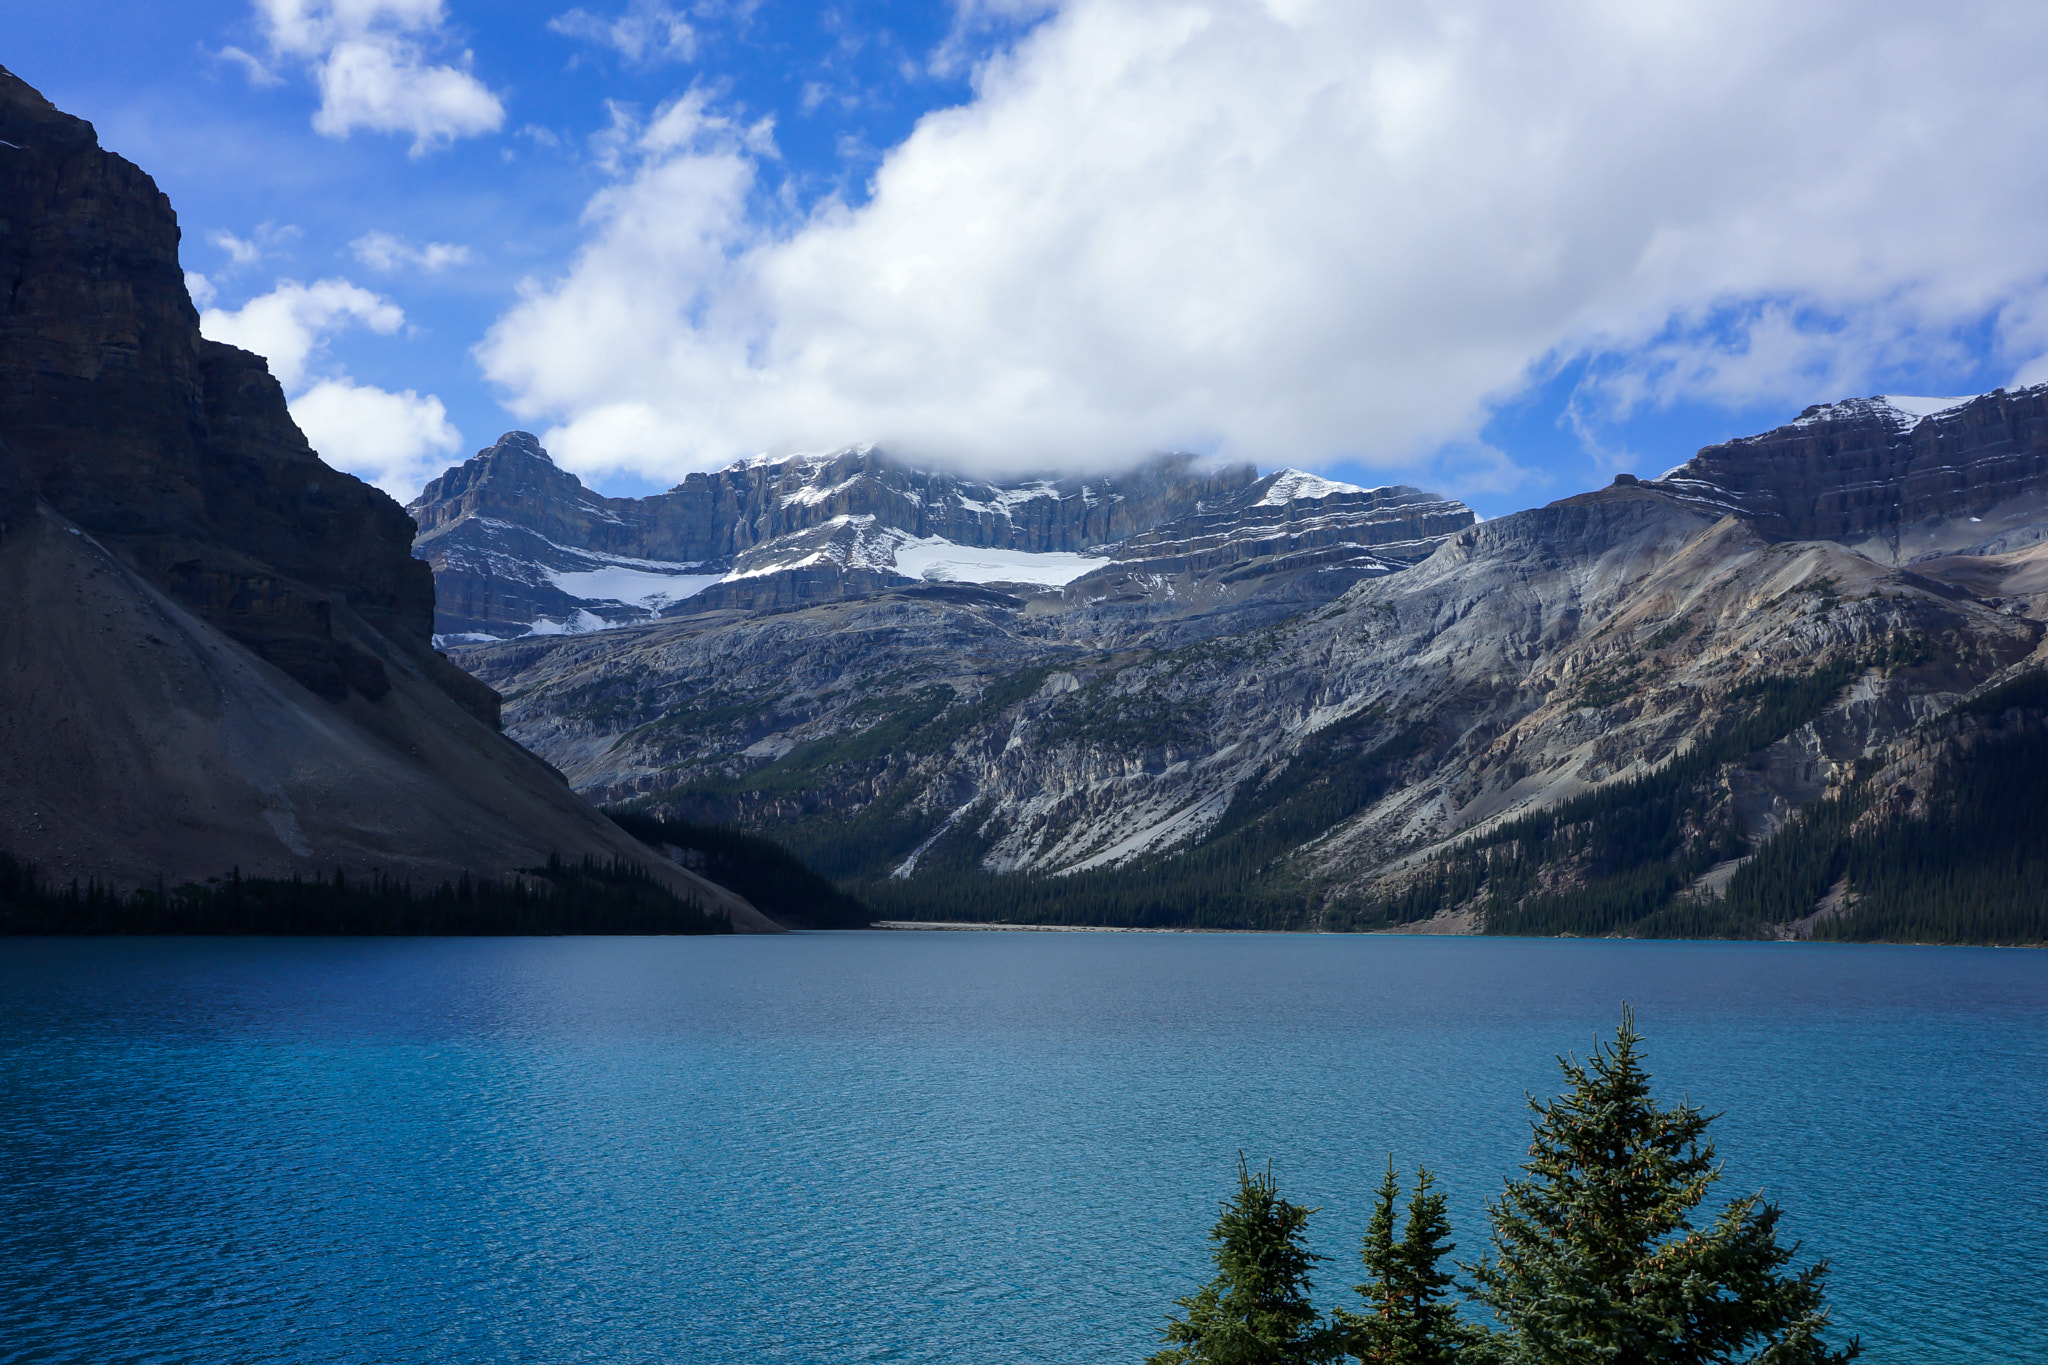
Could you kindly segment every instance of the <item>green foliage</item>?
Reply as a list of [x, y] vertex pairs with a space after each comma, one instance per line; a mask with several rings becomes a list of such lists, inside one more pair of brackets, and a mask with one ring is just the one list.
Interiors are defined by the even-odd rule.
[[350, 883], [339, 868], [330, 880], [242, 878], [237, 869], [225, 880], [121, 893], [94, 883], [57, 888], [41, 886], [32, 866], [0, 852], [0, 934], [489, 935], [622, 934], [705, 934], [733, 932], [729, 916], [705, 912], [675, 895], [638, 865], [616, 860], [568, 865], [556, 857], [507, 881], [462, 876], [423, 893], [382, 874]]
[[1695, 628], [1695, 622], [1688, 615], [1675, 618], [1648, 640], [1648, 647], [1653, 650], [1662, 649], [1676, 643], [1690, 634]]
[[966, 817], [921, 856], [916, 877], [864, 883], [860, 893], [879, 918], [1254, 929], [1301, 928], [1313, 910], [1314, 888], [1278, 865], [1304, 843], [1386, 794], [1399, 780], [1401, 765], [1427, 747], [1436, 732], [1427, 724], [1410, 725], [1376, 744], [1367, 743], [1386, 723], [1375, 711], [1326, 727], [1261, 789], [1245, 783], [1207, 835], [1191, 847], [1140, 857], [1122, 865], [1055, 876], [989, 874], [978, 865], [989, 844], [975, 832], [981, 821]]
[[[1927, 794], [1930, 813], [1922, 819], [1897, 808], [1890, 818], [1863, 826], [1831, 847], [1828, 871], [1838, 866], [1856, 900], [1849, 914], [1814, 925], [1813, 937], [1838, 940], [2016, 944], [2048, 942], [2048, 736], [2038, 731], [1983, 743]], [[1826, 839], [1826, 826], [1816, 830], [1817, 841]]]
[[2048, 711], [2048, 669], [2037, 669], [2023, 674], [1958, 705], [1950, 714], [1997, 717], [2010, 710]]
[[735, 784], [737, 790], [786, 792], [814, 782], [816, 774], [833, 768], [873, 766], [899, 753], [931, 748], [930, 724], [953, 703], [957, 695], [952, 687], [940, 682], [894, 697], [873, 699], [884, 709], [882, 720], [849, 736], [835, 736], [799, 745], [780, 759], [747, 775]]
[[1652, 1098], [1632, 1014], [1625, 1008], [1618, 1033], [1585, 1063], [1559, 1058], [1570, 1089], [1549, 1104], [1529, 1101], [1535, 1117], [1525, 1179], [1510, 1180], [1491, 1212], [1493, 1254], [1464, 1269], [1475, 1282], [1463, 1291], [1493, 1314], [1493, 1328], [1468, 1323], [1449, 1298], [1456, 1285], [1441, 1263], [1452, 1248], [1444, 1198], [1420, 1169], [1403, 1228], [1396, 1213], [1402, 1186], [1390, 1159], [1362, 1244], [1362, 1312], [1339, 1309], [1325, 1324], [1310, 1300], [1309, 1272], [1317, 1258], [1301, 1245], [1311, 1212], [1280, 1199], [1269, 1171], [1255, 1178], [1239, 1158], [1239, 1191], [1213, 1229], [1217, 1279], [1178, 1303], [1186, 1317], [1171, 1319], [1151, 1364], [1328, 1361], [1342, 1354], [1373, 1365], [1838, 1365], [1861, 1354], [1855, 1339], [1837, 1351], [1826, 1344], [1825, 1261], [1788, 1271], [1797, 1249], [1777, 1245], [1779, 1210], [1756, 1195], [1735, 1199], [1703, 1225], [1695, 1221], [1722, 1173], [1706, 1131], [1714, 1120], [1690, 1104], [1663, 1107]]
[[1063, 699], [1044, 737], [1049, 743], [1070, 743], [1117, 752], [1138, 753], [1168, 747], [1190, 748], [1202, 740], [1208, 704], [1195, 700], [1170, 698], [1152, 690], [1118, 693], [1110, 692], [1111, 679], [1102, 679]]
[[1550, 1104], [1530, 1101], [1537, 1116], [1524, 1180], [1509, 1181], [1499, 1202], [1491, 1206], [1493, 1255], [1466, 1269], [1475, 1278], [1477, 1300], [1492, 1309], [1509, 1341], [1511, 1359], [1531, 1365], [1584, 1365], [1588, 1362], [1650, 1362], [1673, 1365], [1744, 1360], [1781, 1365], [1846, 1361], [1860, 1352], [1856, 1343], [1832, 1352], [1821, 1338], [1829, 1320], [1822, 1290], [1826, 1261], [1790, 1275], [1781, 1273], [1794, 1253], [1775, 1242], [1779, 1210], [1755, 1195], [1735, 1200], [1707, 1227], [1696, 1227], [1692, 1218], [1722, 1174], [1705, 1133], [1712, 1119], [1687, 1103], [1665, 1108], [1651, 1098], [1632, 1017], [1627, 1011], [1614, 1043], [1598, 1048], [1587, 1064], [1558, 1059], [1571, 1090]]
[[1366, 1365], [1454, 1365], [1476, 1336], [1447, 1297], [1455, 1278], [1442, 1269], [1443, 1258], [1453, 1250], [1444, 1194], [1432, 1192], [1433, 1178], [1426, 1169], [1418, 1169], [1415, 1192], [1407, 1207], [1407, 1227], [1397, 1235], [1395, 1214], [1401, 1186], [1390, 1157], [1371, 1221], [1362, 1241], [1361, 1258], [1368, 1275], [1366, 1282], [1354, 1287], [1365, 1303], [1363, 1315], [1340, 1308], [1335, 1316], [1344, 1331], [1347, 1352]]
[[1383, 907], [1389, 918], [1418, 919], [1481, 896], [1486, 932], [1497, 934], [1594, 934], [1670, 931], [1682, 924], [1721, 935], [1755, 932], [1752, 922], [1674, 900], [1705, 869], [1746, 850], [1721, 808], [1720, 769], [1782, 739], [1821, 713], [1865, 664], [1860, 658], [1840, 658], [1803, 675], [1766, 677], [1731, 690], [1723, 700], [1733, 713], [1712, 735], [1650, 774], [1617, 782], [1501, 826], [1460, 846]]
[[817, 929], [865, 927], [872, 918], [859, 901], [813, 870], [777, 842], [729, 826], [703, 825], [668, 819], [627, 807], [606, 807], [605, 814], [628, 833], [656, 850], [671, 846], [697, 854], [702, 862], [687, 864], [712, 881], [741, 895], [763, 912], [786, 926]]
[[1851, 894], [1847, 913], [1812, 924], [1812, 937], [1837, 940], [2012, 944], [2048, 943], [2048, 741], [2036, 717], [2048, 708], [2048, 670], [2023, 675], [1957, 708], [1951, 716], [2012, 717], [2011, 730], [1978, 732], [1966, 754], [1939, 767], [1933, 788], [1924, 793], [1880, 790], [1872, 773], [1800, 812], [1732, 877], [1718, 912], [1730, 924], [1781, 924], [1804, 919], [1838, 882]]
[[1310, 1300], [1309, 1270], [1319, 1258], [1303, 1246], [1304, 1228], [1313, 1211], [1282, 1199], [1269, 1170], [1254, 1176], [1240, 1154], [1238, 1166], [1239, 1190], [1234, 1199], [1225, 1202], [1210, 1234], [1217, 1277], [1195, 1293], [1175, 1301], [1186, 1317], [1172, 1318], [1160, 1334], [1166, 1347], [1149, 1358], [1148, 1365], [1307, 1365], [1338, 1360], [1342, 1354], [1342, 1329], [1323, 1321]]
[[1645, 675], [1638, 656], [1631, 655], [1588, 676], [1579, 687], [1576, 698], [1579, 705], [1602, 708], [1635, 696]]

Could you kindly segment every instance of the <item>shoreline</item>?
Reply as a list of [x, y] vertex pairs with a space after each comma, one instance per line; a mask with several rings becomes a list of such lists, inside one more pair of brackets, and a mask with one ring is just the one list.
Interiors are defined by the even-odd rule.
[[876, 921], [868, 925], [870, 929], [896, 931], [951, 931], [1139, 934], [1232, 933], [1283, 933], [1288, 931], [1213, 929], [1186, 927], [1151, 927], [1027, 924], [957, 921]]

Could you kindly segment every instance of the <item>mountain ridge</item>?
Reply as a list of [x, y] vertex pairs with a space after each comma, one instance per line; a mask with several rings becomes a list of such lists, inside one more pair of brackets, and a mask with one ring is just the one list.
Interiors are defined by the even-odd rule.
[[1287, 469], [1261, 478], [1250, 465], [1211, 465], [1187, 455], [1164, 456], [1120, 474], [1095, 477], [1037, 477], [995, 482], [908, 465], [870, 446], [825, 455], [751, 459], [689, 477], [668, 492], [637, 499], [604, 498], [555, 465], [532, 434], [516, 431], [430, 482], [408, 508], [420, 527], [416, 552], [434, 567], [438, 596], [436, 632], [451, 641], [574, 632], [688, 612], [788, 608], [928, 581], [1012, 584], [1031, 593], [1085, 583], [1090, 573], [1106, 573], [1105, 587], [1141, 577], [1207, 573], [1275, 555], [1308, 554], [1293, 570], [1343, 563], [1373, 573], [1424, 555], [1441, 535], [1471, 522], [1469, 508], [1398, 486], [1368, 491]]
[[[640, 625], [605, 635], [463, 648], [461, 658], [505, 690], [511, 727], [592, 794], [685, 818], [728, 821], [775, 834], [888, 912], [908, 916], [1047, 915], [1085, 921], [1333, 928], [1421, 922], [1470, 929], [1640, 890], [1640, 907], [1612, 911], [1601, 933], [1706, 905], [1792, 824], [1967, 699], [2042, 664], [2040, 466], [2047, 387], [1982, 397], [1903, 423], [1886, 411], [1837, 405], [1760, 436], [1708, 448], [1664, 480], [1632, 480], [1454, 531], [1413, 563], [1353, 578], [1338, 592], [1237, 604], [1145, 593], [1094, 602], [941, 603], [891, 590], [767, 615], [741, 612]], [[1664, 783], [1670, 829], [1617, 845], [1608, 795]], [[1486, 842], [1550, 811], [1589, 811], [1573, 840]], [[1763, 503], [1757, 490], [1780, 464], [1796, 497]], [[1821, 478], [1829, 468], [1855, 496], [1830, 497]]]
[[432, 571], [411, 556], [412, 522], [387, 495], [325, 464], [303, 438], [262, 358], [203, 337], [178, 264], [179, 227], [169, 201], [141, 169], [99, 147], [92, 125], [57, 110], [10, 71], [0, 68], [0, 274], [7, 286], [0, 318], [0, 849], [33, 862], [44, 884], [134, 888], [229, 877], [389, 879], [429, 887], [475, 875], [501, 880], [551, 859], [644, 862], [665, 891], [750, 931], [776, 928], [743, 899], [650, 854], [569, 789], [555, 770], [499, 731], [498, 695], [432, 648]]

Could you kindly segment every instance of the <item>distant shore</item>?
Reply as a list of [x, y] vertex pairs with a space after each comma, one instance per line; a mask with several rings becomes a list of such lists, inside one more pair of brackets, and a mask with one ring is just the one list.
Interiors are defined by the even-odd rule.
[[1169, 927], [1147, 928], [1134, 927], [942, 921], [876, 921], [868, 927], [881, 930], [1088, 933], [1135, 934], [1213, 933], [1243, 933], [1264, 931], [1211, 929], [1188, 927]]

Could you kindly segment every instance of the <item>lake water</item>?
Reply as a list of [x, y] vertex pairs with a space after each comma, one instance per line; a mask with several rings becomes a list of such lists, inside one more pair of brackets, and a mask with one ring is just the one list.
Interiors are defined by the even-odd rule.
[[0, 1360], [94, 1362], [1133, 1362], [1151, 1352], [1170, 1300], [1209, 1276], [1205, 1235], [1241, 1150], [1312, 1206], [1324, 1306], [1348, 1301], [1371, 1194], [1387, 1158], [1432, 1165], [1449, 1188], [1461, 1255], [1481, 1248], [1485, 1203], [1526, 1152], [1524, 1093], [1556, 1093], [1555, 1054], [1611, 1033], [1624, 998], [1635, 1006], [1659, 1092], [1715, 1109], [1728, 1193], [1762, 1189], [1787, 1208], [1784, 1230], [1833, 1263], [1835, 1319], [1881, 1361], [2043, 1360], [2048, 1314], [2048, 953], [1988, 950], [1365, 937], [879, 932], [714, 939], [342, 940], [0, 940]]

